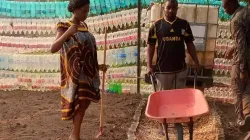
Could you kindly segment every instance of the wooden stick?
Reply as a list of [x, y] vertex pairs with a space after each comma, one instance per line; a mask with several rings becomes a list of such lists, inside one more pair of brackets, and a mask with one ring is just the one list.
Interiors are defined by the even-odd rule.
[[[104, 114], [103, 101], [103, 97], [105, 96], [103, 96], [105, 88], [105, 73], [107, 72], [103, 71], [102, 80], [102, 87], [101, 98], [101, 102], [100, 117], [100, 131], [98, 135], [97, 134], [96, 138], [100, 137], [103, 133], [103, 118]], [[104, 56], [103, 63], [105, 67], [106, 64], [106, 58], [107, 42], [107, 30], [105, 26], [105, 41], [104, 52]]]

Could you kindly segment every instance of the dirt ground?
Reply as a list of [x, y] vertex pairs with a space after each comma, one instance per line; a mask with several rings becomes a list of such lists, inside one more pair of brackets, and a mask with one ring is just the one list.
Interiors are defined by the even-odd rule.
[[[72, 123], [71, 121], [61, 121], [60, 110], [60, 92], [36, 92], [20, 91], [6, 92], [0, 91], [0, 140], [67, 140], [71, 129]], [[105, 109], [104, 135], [99, 139], [104, 140], [123, 140], [127, 138], [126, 132], [130, 126], [136, 107], [138, 106], [141, 99], [141, 95], [118, 95], [106, 94], [104, 99]], [[215, 103], [217, 113], [220, 117], [225, 136], [225, 140], [242, 140], [246, 134], [241, 134], [233, 124], [235, 120], [234, 110], [234, 106], [230, 104], [219, 103]], [[82, 128], [82, 140], [92, 140], [99, 131], [99, 113], [100, 105], [98, 104], [92, 103], [86, 114]], [[143, 110], [137, 133], [137, 140], [143, 140], [142, 137], [154, 132], [152, 131], [157, 131], [158, 125], [153, 121], [145, 117]], [[212, 121], [210, 117], [206, 116], [200, 123], [196, 124], [196, 128], [204, 129], [203, 125]], [[160, 135], [155, 135], [155, 137], [151, 135], [151, 139], [157, 140]], [[208, 140], [212, 140], [214, 138], [208, 138]], [[213, 134], [213, 131], [207, 132]]]
[[[0, 91], [0, 140], [67, 140], [71, 130], [72, 122], [70, 121], [61, 121], [60, 106], [60, 92], [36, 92], [20, 91], [6, 92]], [[117, 95], [107, 94], [104, 99], [105, 109], [104, 135], [99, 139], [104, 140], [123, 140], [127, 138], [126, 132], [130, 126], [134, 113], [134, 111], [138, 105], [141, 99], [141, 95]], [[99, 115], [100, 105], [98, 104], [92, 103], [86, 113], [82, 127], [82, 140], [89, 140], [94, 139], [95, 135], [99, 132]]]
[[231, 104], [220, 103], [216, 103], [216, 105], [218, 108], [218, 112], [221, 117], [221, 120], [224, 131], [225, 136], [225, 140], [243, 140], [246, 135], [246, 134], [240, 132], [236, 126], [234, 125], [236, 118], [236, 116], [234, 112], [234, 106]]

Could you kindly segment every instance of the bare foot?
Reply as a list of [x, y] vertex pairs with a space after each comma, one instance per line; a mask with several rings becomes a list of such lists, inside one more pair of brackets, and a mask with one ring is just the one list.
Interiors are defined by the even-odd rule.
[[72, 136], [70, 136], [68, 140], [82, 140], [79, 138], [75, 138]]

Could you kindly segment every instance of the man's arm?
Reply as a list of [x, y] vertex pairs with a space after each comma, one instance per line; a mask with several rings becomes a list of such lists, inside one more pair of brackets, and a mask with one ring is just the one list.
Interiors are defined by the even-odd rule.
[[194, 39], [191, 28], [188, 22], [187, 21], [186, 30], [184, 35], [184, 39], [187, 47], [188, 52], [191, 56], [195, 64], [195, 67], [198, 72], [199, 70], [199, 62], [197, 57], [196, 50], [194, 43], [193, 44]]
[[153, 70], [152, 66], [152, 62], [155, 50], [155, 45], [149, 44], [147, 47], [147, 68], [152, 72], [153, 71], [152, 68]]
[[154, 69], [152, 65], [153, 55], [154, 57], [155, 48], [157, 40], [156, 29], [155, 24], [154, 23], [149, 30], [148, 39], [147, 56], [147, 66], [148, 72], [153, 73], [154, 71]]
[[197, 57], [195, 45], [194, 45], [193, 41], [186, 43], [187, 48], [188, 52], [191, 56], [197, 68], [199, 66], [199, 62]]

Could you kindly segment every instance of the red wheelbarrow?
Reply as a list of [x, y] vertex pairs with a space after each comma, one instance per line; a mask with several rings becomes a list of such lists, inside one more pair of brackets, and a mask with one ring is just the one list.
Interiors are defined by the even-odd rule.
[[170, 124], [174, 124], [175, 128], [177, 131], [177, 140], [183, 140], [183, 129], [184, 125], [181, 125], [186, 123], [189, 129], [190, 136], [190, 140], [193, 140], [193, 127], [194, 123], [197, 119], [203, 115], [207, 114], [209, 111], [209, 107], [207, 102], [202, 92], [203, 91], [201, 91], [197, 89], [188, 88], [186, 89], [179, 89], [160, 91], [153, 93], [148, 97], [148, 101], [145, 114], [146, 114], [146, 116], [154, 120], [158, 121], [164, 125], [166, 140], [169, 140], [168, 133], [168, 125]]

